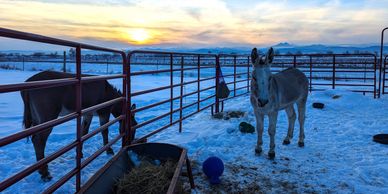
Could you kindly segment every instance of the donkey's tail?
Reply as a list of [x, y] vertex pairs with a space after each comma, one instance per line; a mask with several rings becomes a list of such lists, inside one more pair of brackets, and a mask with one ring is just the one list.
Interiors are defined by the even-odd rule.
[[24, 128], [26, 129], [32, 126], [32, 122], [30, 106], [30, 101], [28, 93], [29, 92], [21, 91], [21, 95], [23, 100], [24, 106], [23, 123]]
[[[30, 128], [32, 125], [32, 121], [30, 105], [30, 101], [29, 97], [28, 92], [24, 91], [21, 91], [21, 95], [23, 100], [24, 106], [23, 121], [23, 125], [25, 129]], [[29, 140], [30, 136], [27, 137], [27, 142], [29, 142]]]

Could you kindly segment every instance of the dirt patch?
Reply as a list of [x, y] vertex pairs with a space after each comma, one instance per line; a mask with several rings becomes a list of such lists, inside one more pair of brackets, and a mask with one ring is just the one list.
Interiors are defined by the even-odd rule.
[[220, 112], [213, 115], [213, 118], [217, 119], [221, 119], [228, 120], [232, 118], [241, 118], [245, 116], [245, 112], [241, 111], [229, 111], [225, 112]]

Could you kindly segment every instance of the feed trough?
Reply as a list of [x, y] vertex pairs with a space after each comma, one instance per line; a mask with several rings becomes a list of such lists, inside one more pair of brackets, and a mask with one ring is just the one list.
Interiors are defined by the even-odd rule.
[[182, 167], [186, 161], [187, 171], [190, 182], [191, 188], [194, 189], [194, 183], [191, 171], [190, 163], [187, 157], [187, 150], [178, 146], [170, 144], [162, 143], [143, 143], [141, 144], [136, 144], [125, 147], [121, 149], [117, 155], [116, 155], [95, 174], [89, 179], [81, 189], [79, 193], [91, 194], [100, 193], [115, 193], [115, 185], [117, 181], [134, 168], [133, 162], [129, 153], [135, 153], [141, 157], [147, 157], [162, 161], [169, 160], [176, 161], [176, 165], [175, 169], [174, 174], [170, 181], [167, 193], [174, 193], [175, 188], [177, 185], [178, 179], [181, 173]]

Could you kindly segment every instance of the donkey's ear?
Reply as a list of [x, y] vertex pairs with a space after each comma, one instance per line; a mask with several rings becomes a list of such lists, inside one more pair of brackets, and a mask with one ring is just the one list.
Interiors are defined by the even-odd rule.
[[253, 64], [255, 63], [257, 58], [258, 58], [257, 48], [253, 48], [251, 54], [251, 60]]
[[132, 104], [131, 109], [132, 110], [136, 109], [136, 104]]
[[274, 50], [272, 47], [268, 50], [267, 57], [268, 63], [272, 63], [274, 56]]

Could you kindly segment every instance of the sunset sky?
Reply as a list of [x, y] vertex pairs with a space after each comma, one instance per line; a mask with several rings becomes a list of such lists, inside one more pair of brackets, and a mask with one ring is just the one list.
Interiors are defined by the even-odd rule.
[[[379, 43], [381, 30], [388, 25], [388, 0], [360, 0], [356, 1], [332, 0], [312, 0], [308, 1], [294, 0], [249, 0], [245, 1], [239, 0], [102, 0], [64, 0], [60, 1], [52, 0], [36, 0], [32, 1], [14, 0], [0, 0], [0, 27], [35, 33], [60, 38], [116, 48], [127, 48], [135, 46], [178, 47], [226, 47], [260, 45], [270, 45], [282, 42], [289, 42], [295, 44], [354, 44]], [[0, 39], [0, 48], [11, 47], [8, 40]]]

